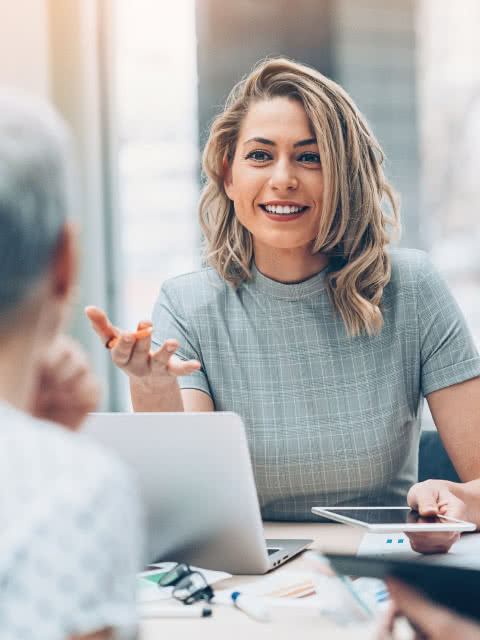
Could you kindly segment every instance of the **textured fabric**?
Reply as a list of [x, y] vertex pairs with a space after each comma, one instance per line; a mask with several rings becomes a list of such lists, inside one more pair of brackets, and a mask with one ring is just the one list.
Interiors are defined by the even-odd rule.
[[179, 356], [186, 359], [195, 358], [203, 364], [200, 371], [179, 380], [182, 387], [198, 389], [211, 395], [216, 411], [236, 411], [245, 421], [263, 519], [278, 520], [315, 520], [310, 511], [313, 505], [405, 504], [408, 489], [417, 479], [418, 447], [423, 395], [480, 375], [480, 359], [454, 299], [425, 254], [414, 250], [391, 250], [392, 277], [383, 294], [385, 328], [376, 336], [348, 337], [341, 318], [335, 317], [324, 285], [327, 270], [299, 284], [283, 284], [269, 279], [253, 267], [254, 278], [235, 291], [210, 268], [174, 278], [164, 283], [153, 313], [154, 343], [159, 346], [167, 337], [180, 340]]
[[61, 639], [110, 627], [116, 628], [122, 637], [135, 637], [135, 574], [142, 560], [141, 511], [135, 488], [122, 465], [84, 437], [48, 423], [35, 420], [5, 405], [0, 405], [0, 636], [2, 640]]

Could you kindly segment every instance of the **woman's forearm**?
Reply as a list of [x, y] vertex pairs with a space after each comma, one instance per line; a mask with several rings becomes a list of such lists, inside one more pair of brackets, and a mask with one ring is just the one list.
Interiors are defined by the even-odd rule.
[[130, 378], [130, 386], [132, 405], [135, 412], [184, 412], [184, 407], [180, 389], [177, 379], [173, 379], [171, 384], [154, 389], [134, 378]]

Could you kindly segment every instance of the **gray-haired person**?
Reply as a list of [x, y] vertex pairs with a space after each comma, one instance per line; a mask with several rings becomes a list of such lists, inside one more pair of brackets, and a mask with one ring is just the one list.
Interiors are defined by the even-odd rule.
[[94, 410], [99, 391], [80, 348], [62, 333], [68, 312], [77, 268], [76, 236], [71, 221], [71, 164], [68, 129], [53, 109], [40, 100], [17, 93], [2, 91], [0, 97], [0, 541], [0, 634], [3, 640], [29, 637], [55, 639], [82, 638], [108, 639], [116, 630], [135, 635], [135, 606], [134, 579], [141, 553], [140, 507], [134, 486], [124, 468], [75, 431], [88, 411]]

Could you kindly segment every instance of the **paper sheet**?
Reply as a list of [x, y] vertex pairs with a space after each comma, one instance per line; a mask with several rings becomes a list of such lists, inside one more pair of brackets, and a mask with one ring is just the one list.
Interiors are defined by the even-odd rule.
[[480, 569], [480, 533], [463, 534], [458, 542], [456, 542], [448, 553], [444, 554], [423, 555], [413, 551], [411, 548], [408, 538], [405, 534], [392, 534], [394, 535], [366, 533], [362, 540], [357, 555], [372, 555], [383, 556], [393, 554], [398, 555], [403, 559], [408, 557], [427, 564], [438, 564], [462, 566]]

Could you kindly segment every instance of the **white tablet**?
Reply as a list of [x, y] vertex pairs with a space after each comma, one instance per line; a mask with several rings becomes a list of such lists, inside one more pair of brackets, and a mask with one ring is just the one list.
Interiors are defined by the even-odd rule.
[[430, 517], [423, 517], [408, 507], [312, 507], [312, 513], [336, 521], [354, 526], [365, 528], [371, 532], [380, 533], [388, 533], [397, 531], [408, 532], [459, 531], [457, 532], [475, 531], [476, 524], [439, 515]]

